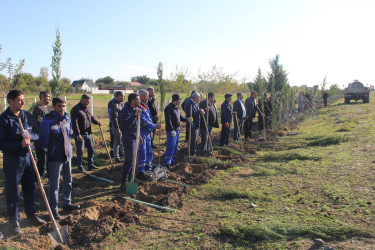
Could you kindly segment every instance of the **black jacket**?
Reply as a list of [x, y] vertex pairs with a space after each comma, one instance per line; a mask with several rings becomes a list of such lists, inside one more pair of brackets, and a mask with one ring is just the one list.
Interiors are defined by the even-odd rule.
[[226, 101], [224, 101], [221, 106], [221, 124], [225, 124], [227, 121], [229, 124], [229, 126], [232, 122], [232, 109], [230, 104]]
[[187, 122], [188, 122], [188, 119], [187, 118], [182, 116], [180, 111], [178, 107], [172, 103], [169, 103], [164, 110], [165, 120], [166, 127], [166, 131], [176, 131], [180, 130], [180, 121]]
[[182, 103], [181, 106], [185, 113], [186, 115], [186, 106], [189, 102], [191, 99], [191, 97], [187, 97]]
[[236, 112], [237, 113], [237, 117], [240, 118], [242, 118], [244, 114], [243, 113], [242, 105], [241, 104], [238, 99], [233, 103], [233, 112]]
[[153, 118], [157, 116], [158, 114], [158, 110], [156, 101], [154, 97], [150, 98], [149, 98], [148, 102], [148, 106], [150, 110], [151, 116]]
[[256, 112], [260, 113], [259, 107], [256, 105], [255, 101], [252, 97], [248, 97], [245, 102], [246, 116], [248, 116], [250, 118], [255, 118]]
[[[214, 103], [212, 104], [209, 103], [208, 108], [209, 106], [209, 113], [208, 118], [207, 125], [209, 125], [216, 128], [219, 128], [218, 115], [216, 106]], [[207, 100], [204, 100], [199, 103], [199, 108], [205, 110], [206, 113], [207, 104]], [[200, 126], [201, 128], [205, 128], [205, 127], [202, 116], [201, 114], [201, 121]], [[207, 116], [207, 112], [204, 117], [206, 120]]]
[[95, 118], [90, 112], [87, 107], [85, 107], [80, 101], [78, 104], [73, 107], [70, 113], [71, 116], [73, 133], [78, 136], [79, 135], [86, 133], [90, 134], [92, 133], [91, 128], [91, 123], [98, 125], [98, 121]]
[[114, 129], [119, 129], [119, 114], [122, 109], [123, 109], [124, 105], [122, 102], [119, 102], [115, 99], [112, 103], [112, 105], [110, 109], [111, 124]]
[[47, 107], [42, 107], [39, 103], [33, 110], [32, 114], [33, 116], [34, 124], [33, 128], [33, 132], [38, 133], [39, 133], [39, 131], [40, 125], [45, 115], [53, 110], [51, 106], [47, 105]]
[[119, 117], [120, 127], [122, 134], [122, 140], [125, 141], [130, 140], [134, 140], [136, 139], [137, 125], [137, 118], [135, 115], [135, 109], [134, 109], [130, 106], [129, 102], [126, 102], [123, 109], [120, 112]]

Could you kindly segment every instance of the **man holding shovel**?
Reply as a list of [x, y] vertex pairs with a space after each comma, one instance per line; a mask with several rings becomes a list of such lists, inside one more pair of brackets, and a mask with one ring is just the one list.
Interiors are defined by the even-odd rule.
[[208, 118], [206, 122], [207, 124], [207, 130], [203, 121], [203, 116], [201, 116], [200, 130], [201, 140], [200, 152], [203, 157], [204, 153], [205, 152], [210, 152], [210, 143], [208, 143], [207, 138], [208, 138], [206, 129], [207, 131], [208, 128], [208, 132], [211, 136], [212, 129], [213, 127], [218, 128], [219, 128], [218, 117], [217, 109], [215, 103], [215, 97], [214, 93], [210, 92], [207, 95], [207, 100], [204, 100], [199, 103], [199, 108], [205, 110], [206, 114], [206, 118], [207, 116], [207, 111], [208, 113]]
[[222, 103], [221, 108], [221, 118], [222, 128], [220, 138], [220, 146], [229, 146], [230, 127], [232, 122], [232, 109], [230, 103], [232, 99], [232, 94], [225, 94], [225, 101]]
[[244, 126], [245, 138], [245, 139], [250, 138], [251, 138], [251, 133], [253, 122], [253, 118], [255, 118], [256, 112], [263, 117], [264, 117], [264, 115], [260, 110], [257, 104], [257, 100], [256, 102], [257, 96], [257, 92], [255, 91], [253, 91], [250, 97], [246, 99], [245, 104], [246, 114], [246, 118]]
[[[233, 136], [235, 141], [238, 141], [240, 139], [243, 125], [244, 118], [246, 117], [246, 110], [243, 101], [243, 94], [241, 93], [237, 93], [237, 99], [233, 104], [233, 113], [236, 114], [234, 118], [234, 132]], [[235, 120], [238, 119], [238, 122]]]
[[[5, 183], [5, 193], [8, 213], [9, 215], [9, 229], [12, 234], [21, 234], [21, 229], [19, 224], [20, 218], [18, 208], [18, 201], [19, 195], [18, 184], [21, 182], [24, 199], [25, 212], [29, 221], [34, 225], [37, 226], [47, 223], [35, 215], [34, 199], [35, 183], [35, 172], [33, 168], [32, 161], [27, 148], [32, 146], [31, 141], [37, 140], [38, 136], [32, 132], [33, 118], [29, 112], [23, 110], [25, 102], [24, 92], [17, 90], [11, 90], [7, 95], [7, 99], [9, 106], [0, 116], [0, 149], [3, 153], [3, 168]], [[21, 121], [25, 130], [22, 130], [19, 120]]]
[[71, 170], [72, 146], [70, 142], [72, 135], [72, 128], [71, 121], [68, 115], [65, 111], [66, 107], [66, 103], [64, 99], [58, 97], [52, 99], [53, 110], [44, 117], [40, 127], [40, 141], [42, 146], [47, 153], [49, 169], [49, 202], [51, 210], [56, 221], [62, 219], [58, 212], [58, 198], [60, 178], [60, 173], [62, 170], [63, 176], [63, 211], [70, 212], [80, 208], [80, 206], [71, 204], [72, 181]]
[[205, 113], [203, 109], [199, 109], [200, 96], [198, 93], [194, 93], [196, 94], [193, 94], [189, 102], [186, 104], [185, 111], [191, 125], [190, 143], [190, 152], [191, 156], [195, 156], [196, 154], [196, 144], [197, 142], [200, 125], [200, 114], [205, 116]]
[[131, 176], [132, 166], [136, 145], [136, 140], [139, 140], [139, 138], [136, 138], [137, 130], [137, 117], [141, 115], [142, 110], [139, 108], [140, 102], [140, 98], [138, 94], [132, 93], [128, 95], [128, 100], [125, 104], [119, 115], [120, 127], [122, 134], [122, 140], [124, 148], [125, 160], [122, 171], [121, 183], [120, 187], [120, 191], [126, 193], [126, 182], [131, 180]]
[[187, 118], [182, 116], [178, 107], [182, 100], [179, 94], [173, 94], [172, 97], [172, 102], [168, 104], [164, 110], [166, 128], [167, 138], [167, 143], [165, 155], [165, 165], [168, 170], [171, 170], [171, 166], [175, 165], [175, 160], [178, 147], [180, 131], [180, 121], [187, 122], [188, 120]]

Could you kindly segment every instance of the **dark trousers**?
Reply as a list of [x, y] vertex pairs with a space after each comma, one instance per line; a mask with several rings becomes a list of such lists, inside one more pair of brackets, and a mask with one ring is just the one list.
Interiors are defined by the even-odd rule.
[[264, 128], [263, 123], [263, 119], [265, 119], [261, 116], [258, 116], [258, 131], [262, 131]]
[[[189, 129], [190, 123], [188, 122], [186, 122], [186, 137], [185, 141], [188, 142], [189, 138]], [[193, 127], [192, 128], [193, 130]]]
[[220, 138], [220, 146], [229, 146], [230, 127], [225, 127], [225, 124], [222, 124], [222, 126]]
[[48, 167], [46, 163], [46, 154], [38, 139], [38, 141], [37, 141], [34, 142], [35, 151], [37, 159], [37, 166], [40, 177], [41, 176], [42, 178], [46, 170], [48, 174]]
[[251, 118], [245, 120], [244, 127], [245, 139], [249, 138], [251, 137], [251, 133], [253, 122], [253, 117], [249, 117]]
[[239, 128], [238, 130], [236, 119], [236, 116], [234, 119], [234, 130], [233, 139], [236, 141], [240, 139], [241, 133], [243, 129], [243, 118], [238, 118]]
[[194, 128], [192, 125], [191, 132], [191, 137], [190, 148], [190, 152], [191, 156], [197, 155], [196, 154], [196, 146], [199, 133], [199, 128]]
[[[151, 145], [155, 145], [154, 144], [153, 140], [154, 141], [155, 134], [156, 129], [152, 131], [151, 144]], [[158, 119], [158, 118], [159, 117], [156, 116], [152, 117], [152, 121], [155, 125], [157, 123]]]
[[111, 128], [112, 128], [112, 124], [110, 121], [109, 126], [110, 130], [109, 128], [110, 134], [110, 143], [111, 151], [113, 152], [114, 137], [114, 134]]
[[[207, 132], [206, 128], [200, 128], [201, 141], [200, 152], [202, 156], [204, 152], [205, 151], [209, 152], [211, 150], [210, 147], [209, 139], [207, 137]], [[208, 131], [211, 136], [212, 129], [212, 127], [211, 125], [207, 125]]]
[[134, 151], [136, 147], [136, 139], [125, 139], [126, 136], [121, 137], [123, 138], [122, 142], [123, 142], [125, 157], [125, 161], [123, 166], [122, 171], [121, 183], [123, 183], [131, 180], [131, 176], [133, 160], [134, 156]]
[[82, 134], [81, 133], [82, 141], [80, 142], [78, 142], [77, 137], [78, 136], [74, 135], [77, 151], [77, 162], [78, 168], [82, 168], [83, 156], [83, 151], [86, 146], [87, 149], [88, 157], [88, 167], [90, 167], [93, 165], [94, 157], [94, 150], [92, 136], [93, 135], [86, 133]]
[[3, 161], [3, 168], [5, 183], [5, 191], [8, 214], [9, 214], [9, 220], [12, 221], [20, 220], [19, 213], [18, 205], [18, 201], [20, 194], [18, 188], [18, 184], [21, 182], [24, 201], [25, 212], [27, 216], [31, 216], [35, 214], [34, 198], [35, 184], [35, 173], [31, 161], [29, 154], [28, 153], [24, 156], [17, 156], [6, 154], [4, 154]]
[[265, 121], [266, 129], [270, 129], [272, 126], [272, 117], [270, 115], [266, 115], [265, 117]]
[[327, 99], [324, 99], [324, 106], [327, 107]]

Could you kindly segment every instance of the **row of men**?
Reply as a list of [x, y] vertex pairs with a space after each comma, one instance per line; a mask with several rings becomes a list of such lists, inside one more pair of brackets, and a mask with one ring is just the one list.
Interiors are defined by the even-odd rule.
[[[103, 125], [87, 110], [91, 99], [87, 94], [82, 95], [80, 102], [71, 109], [71, 119], [65, 111], [67, 103], [61, 98], [53, 98], [52, 107], [48, 106], [50, 97], [48, 92], [40, 92], [40, 103], [33, 109], [33, 116], [23, 109], [25, 102], [24, 92], [12, 89], [7, 96], [9, 107], [0, 117], [0, 148], [3, 152], [4, 158], [5, 191], [10, 224], [15, 233], [20, 233], [18, 206], [19, 191], [17, 184], [21, 181], [25, 202], [25, 209], [28, 219], [37, 225], [46, 223], [35, 215], [34, 200], [35, 174], [32, 168], [30, 157], [26, 148], [32, 145], [30, 141], [34, 141], [38, 162], [38, 171], [42, 176], [47, 168], [50, 186], [49, 201], [55, 219], [61, 219], [57, 209], [60, 174], [61, 170], [63, 175], [63, 209], [68, 212], [79, 209], [79, 205], [71, 205], [72, 182], [71, 171], [72, 146], [69, 141], [73, 137], [76, 143], [78, 168], [81, 172], [85, 172], [82, 162], [83, 148], [88, 147], [88, 166], [89, 170], [98, 168], [93, 164], [94, 151], [92, 137], [91, 124]], [[122, 103], [125, 97], [122, 92], [117, 92], [114, 97], [116, 101], [111, 109], [111, 130], [115, 133], [114, 137], [119, 149], [123, 144], [125, 159], [122, 174], [120, 190], [125, 191], [125, 182], [130, 180], [131, 166], [136, 143], [136, 116], [141, 115], [141, 135], [137, 163], [137, 179], [151, 180], [152, 144], [151, 132], [161, 128], [161, 124], [156, 124], [157, 118], [151, 114], [148, 103], [150, 91], [140, 90], [139, 94], [129, 94], [127, 103], [122, 107]], [[197, 138], [200, 131], [202, 139], [202, 148], [205, 144], [206, 132], [211, 133], [213, 127], [218, 124], [214, 93], [209, 93], [206, 102], [202, 101], [199, 93], [193, 92], [184, 104], [186, 117], [182, 116], [178, 108], [182, 100], [178, 94], [172, 95], [172, 101], [164, 110], [167, 135], [167, 149], [165, 155], [165, 165], [169, 169], [175, 162], [179, 139], [180, 121], [191, 123], [191, 153], [195, 155]], [[243, 121], [245, 117], [245, 137], [250, 137], [252, 120], [256, 112], [264, 116], [256, 102], [257, 93], [253, 92], [244, 105], [242, 93], [237, 94], [238, 100], [233, 104], [238, 115], [240, 127], [234, 135], [237, 140], [242, 127]], [[226, 93], [224, 102], [221, 107], [221, 118], [222, 128], [220, 145], [229, 145], [229, 137], [232, 120], [231, 95]], [[202, 129], [201, 120], [207, 111], [207, 130]], [[265, 107], [272, 115], [272, 108], [270, 100], [265, 98]], [[18, 118], [22, 122], [24, 129], [19, 125]], [[114, 155], [119, 159], [117, 151]], [[207, 152], [211, 149], [207, 146]]]

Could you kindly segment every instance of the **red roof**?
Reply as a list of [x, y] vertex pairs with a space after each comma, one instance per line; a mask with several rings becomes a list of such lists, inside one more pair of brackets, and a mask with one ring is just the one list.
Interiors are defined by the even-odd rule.
[[144, 84], [137, 82], [130, 82], [130, 86], [143, 86]]

